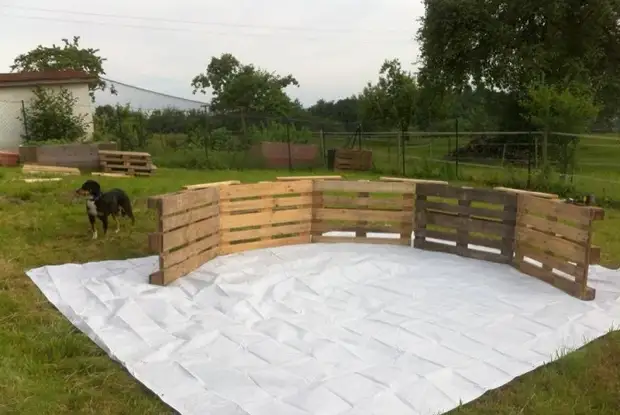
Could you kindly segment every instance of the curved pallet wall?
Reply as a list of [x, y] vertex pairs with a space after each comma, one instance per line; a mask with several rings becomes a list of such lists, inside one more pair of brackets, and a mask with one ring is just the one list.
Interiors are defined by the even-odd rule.
[[[216, 256], [256, 249], [314, 242], [389, 244], [412, 247], [412, 231], [415, 236], [413, 243], [414, 248], [443, 252], [476, 259], [513, 265], [525, 274], [540, 279], [582, 300], [592, 300], [596, 293], [588, 284], [588, 267], [600, 260], [600, 249], [592, 245], [593, 222], [604, 218], [604, 211], [599, 208], [566, 204], [555, 198], [530, 192], [468, 188], [421, 180], [359, 181], [345, 181], [335, 177], [324, 180], [291, 180], [287, 177], [282, 181], [244, 184], [232, 181], [195, 186], [183, 191], [149, 198], [149, 207], [157, 211], [158, 229], [148, 237], [150, 249], [159, 255], [160, 269], [149, 277], [152, 284], [166, 285], [188, 274]], [[393, 234], [391, 238], [368, 237], [373, 232]], [[348, 232], [350, 236], [328, 235], [335, 232]]]

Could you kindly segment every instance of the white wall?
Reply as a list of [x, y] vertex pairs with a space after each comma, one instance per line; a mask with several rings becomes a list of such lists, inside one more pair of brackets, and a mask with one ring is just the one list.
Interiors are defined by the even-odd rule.
[[[30, 101], [34, 96], [32, 86], [15, 86], [13, 87], [0, 87], [0, 150], [16, 150], [23, 141], [22, 136], [24, 133], [23, 121], [20, 119], [22, 115], [22, 100], [27, 107]], [[74, 110], [74, 114], [84, 114], [87, 125], [86, 129], [87, 133], [85, 138], [90, 139], [94, 129], [93, 123], [94, 105], [91, 100], [87, 84], [67, 84], [65, 85], [45, 85], [45, 87], [55, 91], [59, 91], [61, 87], [70, 91], [77, 100]], [[56, 139], [61, 137], [50, 137], [50, 139]]]

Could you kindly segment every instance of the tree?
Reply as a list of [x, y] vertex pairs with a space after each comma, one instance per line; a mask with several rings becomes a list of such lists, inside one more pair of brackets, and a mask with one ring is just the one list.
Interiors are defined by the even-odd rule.
[[[585, 132], [598, 116], [599, 108], [594, 102], [593, 92], [588, 86], [578, 83], [572, 83], [566, 87], [561, 87], [547, 84], [543, 82], [534, 82], [528, 87], [527, 98], [520, 103], [530, 114], [532, 123], [544, 131], [542, 151], [543, 166], [548, 169], [549, 156], [560, 162], [562, 174], [567, 175], [569, 164], [574, 163], [575, 152], [578, 141], [578, 136], [553, 136], [554, 141], [550, 143], [550, 132], [555, 131], [578, 134]], [[551, 146], [552, 154], [548, 154], [549, 146]]]
[[333, 101], [326, 101], [322, 99], [318, 100], [314, 105], [310, 106], [307, 110], [311, 115], [335, 121], [342, 124], [342, 130], [347, 131], [355, 131], [359, 125], [360, 119], [360, 114], [359, 99], [355, 96], [354, 96]]
[[407, 131], [413, 122], [418, 98], [418, 90], [416, 80], [413, 74], [402, 69], [401, 65], [398, 59], [386, 60], [381, 67], [379, 74], [380, 76], [377, 84], [368, 83], [362, 94], [362, 110], [366, 117], [372, 117], [373, 112], [377, 118], [382, 121], [387, 125], [396, 126], [403, 132]]
[[212, 99], [210, 105], [210, 110], [217, 113], [240, 113], [243, 131], [246, 132], [246, 117], [250, 112], [281, 116], [286, 115], [296, 107], [284, 90], [291, 85], [299, 86], [298, 81], [291, 75], [281, 76], [256, 67], [250, 64], [243, 64], [231, 54], [225, 53], [218, 58], [213, 56], [205, 72], [194, 77], [191, 83], [194, 94], [198, 92], [206, 94], [208, 88], [212, 90]]
[[560, 0], [537, 1], [531, 0], [516, 1], [500, 0], [425, 0], [426, 12], [417, 36], [421, 46], [422, 75], [449, 87], [460, 88], [470, 83], [483, 86], [491, 90], [500, 90], [509, 94], [515, 102], [520, 102], [527, 94], [527, 87], [534, 81], [543, 77], [549, 85], [566, 85], [577, 82], [587, 85], [592, 89], [597, 103], [603, 104], [603, 111], [611, 118], [620, 111], [620, 0], [592, 0], [588, 1]]
[[[93, 103], [95, 99], [95, 90], [105, 90], [107, 86], [106, 81], [101, 78], [105, 73], [103, 65], [106, 59], [99, 56], [99, 49], [87, 48], [82, 48], [79, 43], [80, 37], [75, 35], [72, 40], [62, 39], [63, 45], [52, 44], [51, 47], [39, 45], [34, 49], [26, 53], [16, 57], [11, 68], [12, 72], [22, 72], [56, 70], [76, 70], [83, 71], [97, 78], [89, 85], [90, 95]], [[114, 86], [110, 84], [110, 93], [117, 94]]]
[[62, 140], [75, 141], [85, 136], [87, 127], [86, 114], [76, 114], [74, 110], [77, 99], [66, 89], [62, 88], [57, 92], [41, 87], [36, 87], [33, 92], [34, 96], [24, 110], [24, 114], [20, 119], [24, 122], [25, 130], [23, 137], [26, 142], [43, 142], [51, 140]]

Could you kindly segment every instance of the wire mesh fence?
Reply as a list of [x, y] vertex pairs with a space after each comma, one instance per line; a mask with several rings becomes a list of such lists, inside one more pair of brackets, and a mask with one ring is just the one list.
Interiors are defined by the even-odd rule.
[[[270, 168], [297, 171], [325, 170], [329, 168], [328, 156], [329, 150], [346, 148], [372, 151], [372, 173], [377, 174], [429, 178], [529, 188], [571, 195], [594, 193], [598, 198], [611, 203], [620, 203], [620, 136], [611, 134], [597, 135], [545, 134], [535, 131], [507, 132], [480, 132], [458, 131], [458, 120], [453, 120], [454, 130], [445, 132], [395, 131], [365, 131], [359, 123], [340, 123], [312, 116], [301, 110], [296, 116], [284, 117], [248, 112], [213, 114], [207, 110], [207, 103], [160, 94], [108, 80], [114, 84], [119, 94], [113, 98], [97, 96], [97, 105], [90, 102], [76, 102], [73, 113], [91, 115], [82, 140], [115, 141], [122, 150], [148, 151], [158, 167], [194, 169], [247, 169]], [[29, 103], [20, 101], [0, 101], [0, 143], [16, 145], [29, 137], [24, 109]], [[52, 140], [61, 141], [63, 137], [48, 136]]]

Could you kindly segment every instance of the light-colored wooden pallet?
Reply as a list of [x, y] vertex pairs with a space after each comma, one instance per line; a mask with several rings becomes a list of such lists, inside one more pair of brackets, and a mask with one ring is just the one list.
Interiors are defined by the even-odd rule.
[[159, 255], [159, 271], [150, 275], [150, 284], [165, 285], [193, 271], [204, 263], [218, 256], [220, 241], [219, 220], [219, 188], [208, 188], [190, 192], [184, 191], [148, 198], [148, 207], [157, 211], [158, 220], [157, 225], [157, 232], [149, 234], [149, 249]]
[[184, 185], [183, 188], [185, 190], [196, 190], [209, 188], [222, 186], [233, 185], [237, 185], [242, 183], [238, 180], [229, 180], [231, 181], [226, 181], [207, 183], [198, 184], [190, 185]]
[[30, 164], [24, 164], [22, 168], [22, 172], [26, 174], [51, 174], [74, 175], [80, 175], [80, 170], [76, 168], [69, 167], [53, 166], [40, 165]]
[[99, 153], [101, 169], [106, 173], [122, 173], [133, 176], [150, 176], [154, 170], [153, 167], [150, 153], [120, 151], [100, 150]]

